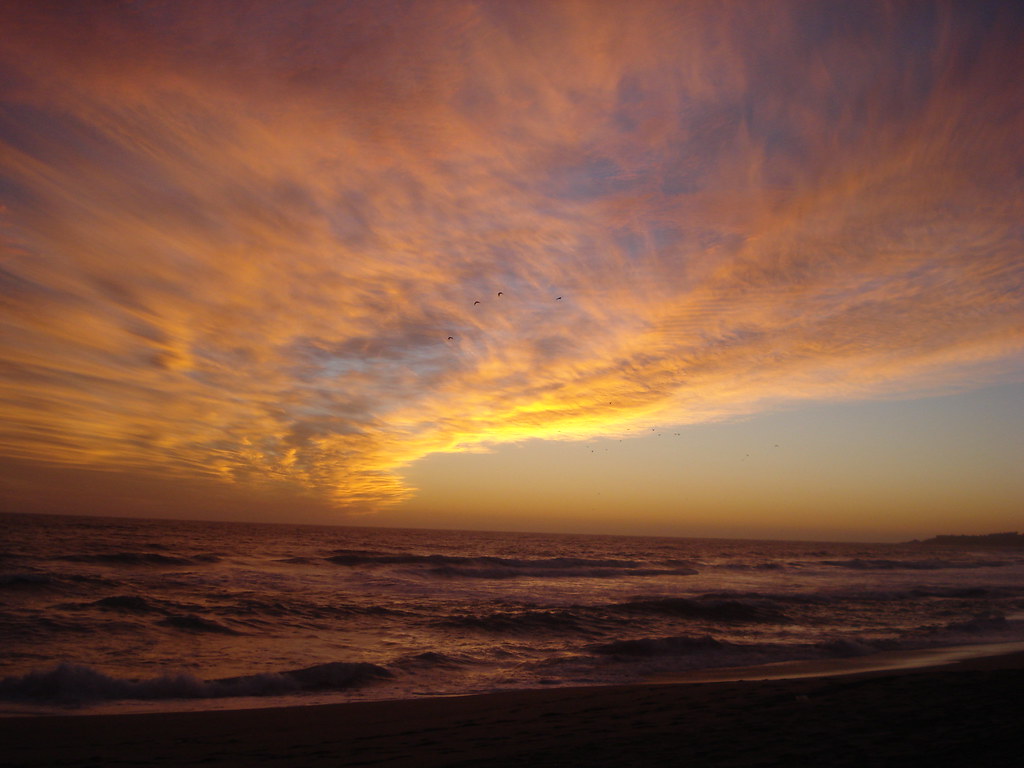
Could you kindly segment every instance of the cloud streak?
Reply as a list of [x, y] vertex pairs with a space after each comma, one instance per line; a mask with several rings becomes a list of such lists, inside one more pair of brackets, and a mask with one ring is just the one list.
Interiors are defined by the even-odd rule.
[[46, 4], [3, 7], [3, 24], [14, 32], [0, 59], [7, 81], [0, 123], [2, 222], [0, 388], [5, 414], [0, 453], [11, 458], [68, 466], [215, 478], [248, 487], [295, 487], [347, 508], [373, 508], [410, 498], [397, 471], [424, 456], [534, 438], [573, 439], [624, 434], [638, 423], [692, 423], [752, 412], [790, 400], [879, 397], [968, 386], [1019, 376], [1024, 339], [1024, 262], [1021, 244], [1024, 108], [1014, 76], [1024, 62], [1013, 32], [1023, 20], [1004, 4], [976, 5], [793, 3], [440, 3], [308, 4], [305, 9], [256, 3], [187, 5], [95, 4], [72, 13]]

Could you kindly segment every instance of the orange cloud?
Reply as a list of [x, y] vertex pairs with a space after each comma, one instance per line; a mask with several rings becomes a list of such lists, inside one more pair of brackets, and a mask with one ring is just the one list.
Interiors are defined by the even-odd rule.
[[351, 508], [396, 503], [412, 494], [395, 472], [426, 455], [534, 438], [571, 439], [620, 434], [651, 420], [691, 423], [751, 412], [785, 400], [884, 396], [1017, 377], [1024, 338], [1020, 234], [1024, 112], [1012, 74], [1023, 63], [1008, 23], [965, 8], [864, 5], [855, 12], [809, 4], [542, 3], [419, 3], [400, 12], [381, 3], [353, 9], [325, 3], [298, 10], [254, 1], [245, 13], [217, 7], [63, 10], [42, 5], [2, 11], [12, 41], [0, 60], [9, 77], [2, 122], [3, 310], [0, 453], [13, 459], [210, 478], [247, 486], [283, 482]]

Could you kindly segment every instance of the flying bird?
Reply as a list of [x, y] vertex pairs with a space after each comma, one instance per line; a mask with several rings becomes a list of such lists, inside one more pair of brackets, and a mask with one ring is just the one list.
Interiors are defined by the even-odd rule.
[[476, 301], [474, 301], [474, 306], [480, 304], [480, 301], [478, 300]]
[[497, 294], [498, 297], [502, 296], [504, 292], [498, 291]]
[[560, 296], [556, 298], [556, 302], [558, 300], [562, 300], [562, 296]]
[[454, 340], [454, 337], [448, 335], [447, 340], [450, 340], [448, 341]]

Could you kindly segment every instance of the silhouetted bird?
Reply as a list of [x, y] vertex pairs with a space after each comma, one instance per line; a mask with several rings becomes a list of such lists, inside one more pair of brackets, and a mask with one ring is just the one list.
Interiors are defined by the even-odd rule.
[[558, 300], [562, 300], [562, 296], [560, 296], [556, 298], [556, 302]]
[[474, 306], [480, 304], [480, 301], [476, 300], [478, 301], [474, 301]]
[[448, 339], [446, 340], [454, 340], [454, 337], [450, 336], [446, 338]]
[[499, 297], [503, 295], [503, 292], [499, 291], [498, 293], [497, 291], [497, 296], [499, 296]]

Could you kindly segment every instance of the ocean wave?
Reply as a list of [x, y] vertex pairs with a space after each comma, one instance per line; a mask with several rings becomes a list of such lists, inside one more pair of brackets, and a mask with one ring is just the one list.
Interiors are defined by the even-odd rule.
[[[636, 675], [661, 674], [702, 669], [756, 666], [811, 659], [864, 657], [891, 651], [908, 651], [959, 645], [974, 645], [1024, 639], [1024, 628], [1020, 623], [1004, 620], [998, 615], [981, 615], [968, 622], [955, 622], [924, 635], [869, 637], [854, 634], [827, 638], [812, 642], [733, 642], [708, 635], [631, 638], [586, 646], [591, 658], [616, 667], [630, 665], [630, 679], [636, 679]], [[576, 676], [587, 667], [584, 655], [549, 659], [539, 665], [543, 668], [569, 667]]]
[[753, 622], [780, 623], [788, 621], [789, 617], [771, 602], [760, 600], [747, 600], [712, 598], [705, 597], [697, 598], [664, 597], [639, 599], [612, 605], [612, 609], [625, 614], [641, 614], [710, 620], [718, 622], [735, 623]]
[[219, 555], [211, 554], [201, 554], [190, 557], [185, 557], [146, 552], [120, 552], [112, 553], [65, 555], [57, 558], [64, 561], [78, 563], [135, 566], [183, 566], [213, 563], [217, 562], [221, 559]]
[[20, 641], [28, 639], [48, 640], [52, 638], [70, 634], [72, 635], [93, 636], [102, 631], [116, 629], [122, 626], [115, 622], [103, 624], [85, 619], [60, 615], [47, 616], [32, 613], [13, 612], [0, 615], [0, 625], [5, 635], [15, 637]]
[[0, 574], [0, 589], [7, 590], [24, 590], [28, 591], [37, 590], [45, 590], [55, 585], [55, 579], [51, 575], [38, 573], [8, 573], [4, 574]]
[[916, 650], [943, 645], [937, 640], [926, 641], [919, 638], [901, 638], [893, 637], [869, 638], [858, 635], [841, 636], [806, 643], [760, 642], [733, 642], [706, 635], [694, 636], [693, 635], [637, 638], [592, 645], [585, 648], [590, 654], [613, 662], [642, 665], [651, 671], [691, 670], [695, 669], [761, 665], [788, 661], [866, 657], [885, 652], [904, 650]]
[[151, 603], [144, 598], [136, 595], [116, 595], [93, 601], [90, 605], [101, 609], [132, 613], [147, 613], [162, 612], [161, 609]]
[[[866, 637], [856, 634], [829, 638], [814, 642], [796, 643], [770, 642], [733, 642], [708, 635], [692, 635], [634, 638], [586, 646], [586, 650], [592, 655], [617, 663], [641, 664], [650, 671], [686, 670], [769, 664], [786, 661], [865, 657], [885, 652], [941, 647], [949, 641], [946, 637]], [[991, 628], [983, 620], [976, 628], [984, 637], [976, 637], [963, 644], [985, 643], [992, 636]]]
[[959, 560], [932, 559], [918, 560], [904, 559], [854, 558], [845, 560], [823, 560], [818, 562], [822, 565], [853, 570], [871, 571], [914, 570], [976, 569], [990, 567], [1002, 567], [1012, 565], [1012, 561], [984, 559]]
[[[998, 597], [1006, 594], [1006, 590], [1001, 589], [997, 586], [938, 587], [932, 586], [921, 586], [900, 594], [899, 597], [913, 597], [917, 598], [926, 597], [973, 599], [983, 597]], [[1019, 593], [1019, 590], [1014, 592]]]
[[622, 658], [701, 657], [700, 663], [687, 666], [727, 666], [741, 664], [758, 664], [784, 660], [818, 658], [844, 658], [862, 656], [899, 648], [899, 643], [894, 640], [868, 640], [859, 636], [841, 637], [813, 643], [743, 642], [731, 642], [708, 635], [684, 635], [676, 636], [628, 639], [589, 646], [586, 650], [598, 655]]
[[464, 556], [435, 554], [383, 553], [360, 550], [337, 550], [325, 559], [333, 564], [352, 567], [371, 566], [404, 565], [422, 568], [424, 572], [434, 577], [496, 580], [522, 578], [612, 578], [626, 576], [664, 576], [693, 575], [698, 572], [688, 564], [667, 563], [668, 567], [652, 567], [636, 560], [601, 558], [555, 557], [547, 558], [511, 558], [492, 556]]
[[86, 602], [72, 602], [59, 604], [52, 606], [61, 611], [80, 611], [92, 609], [98, 610], [104, 613], [116, 613], [132, 615], [153, 614], [168, 616], [185, 613], [192, 613], [201, 609], [196, 603], [182, 603], [134, 594], [116, 594]]
[[[61, 661], [78, 662], [107, 675], [155, 677], [133, 681], [153, 689], [194, 686], [197, 695], [218, 695], [243, 683], [154, 676], [185, 670], [209, 679], [226, 674], [290, 670], [328, 659], [374, 662], [395, 676], [359, 695], [394, 697], [533, 685], [566, 685], [594, 681], [624, 682], [675, 671], [867, 654], [890, 647], [908, 650], [1024, 639], [1024, 559], [1010, 567], [996, 567], [1016, 557], [1008, 553], [920, 550], [884, 545], [701, 541], [336, 528], [324, 529], [130, 521], [89, 531], [70, 518], [60, 537], [47, 525], [21, 526], [20, 539], [1, 548], [26, 553], [0, 567], [0, 675], [21, 675]], [[247, 686], [299, 690], [307, 681], [249, 676]]]
[[945, 629], [964, 632], [977, 633], [985, 633], [995, 631], [1008, 631], [1011, 627], [1010, 623], [1003, 614], [988, 614], [977, 616], [967, 621], [957, 622], [953, 622], [946, 625]]
[[170, 615], [158, 622], [159, 625], [170, 627], [194, 633], [204, 633], [230, 635], [238, 635], [242, 633], [217, 622], [192, 614], [186, 615]]
[[968, 644], [985, 641], [1024, 638], [1024, 622], [1011, 620], [1001, 613], [993, 611], [979, 614], [968, 619], [952, 621], [942, 625], [924, 628], [920, 636], [934, 642], [964, 643]]
[[696, 575], [698, 571], [688, 568], [661, 569], [657, 568], [607, 568], [601, 567], [553, 568], [541, 566], [491, 567], [482, 567], [478, 568], [468, 567], [445, 566], [429, 569], [431, 574], [438, 577], [451, 578], [486, 579], [495, 580], [525, 578], [612, 578]]
[[0, 700], [72, 704], [116, 700], [192, 699], [250, 696], [273, 696], [299, 692], [346, 690], [366, 685], [392, 676], [388, 669], [369, 663], [332, 662], [301, 669], [224, 678], [206, 681], [188, 673], [161, 676], [143, 680], [137, 680], [112, 677], [85, 665], [62, 663], [50, 669], [0, 679]]
[[434, 554], [424, 555], [407, 553], [393, 554], [384, 554], [360, 550], [338, 550], [326, 560], [339, 565], [378, 565], [407, 564], [437, 566], [453, 565], [458, 566], [498, 566], [511, 569], [532, 569], [541, 568], [553, 570], [588, 568], [623, 569], [632, 569], [641, 566], [640, 561], [630, 560], [564, 557], [526, 559], [489, 556], [480, 556], [476, 557]]
[[741, 590], [726, 589], [702, 593], [698, 599], [702, 601], [736, 601], [765, 606], [775, 607], [779, 604], [812, 605], [825, 605], [835, 602], [834, 597], [818, 592], [788, 592]]
[[597, 630], [596, 622], [571, 610], [557, 610], [543, 611], [535, 610], [516, 612], [498, 612], [482, 615], [467, 614], [451, 616], [439, 620], [435, 623], [440, 626], [450, 626], [492, 634], [527, 635], [538, 633], [557, 633], [588, 634]]
[[360, 616], [406, 616], [406, 612], [374, 604], [365, 605], [343, 604], [324, 604], [295, 600], [288, 602], [252, 598], [235, 600], [230, 604], [213, 609], [220, 615], [231, 618], [267, 617], [272, 618], [295, 618], [309, 620], [327, 620]]
[[29, 571], [0, 574], [0, 590], [8, 590], [12, 592], [73, 592], [77, 589], [109, 585], [111, 582], [101, 576], [81, 574], [65, 574], [50, 572]]
[[587, 650], [601, 655], [643, 657], [684, 655], [722, 649], [727, 645], [709, 635], [701, 636], [677, 636], [621, 640], [589, 646]]
[[778, 571], [785, 570], [791, 566], [790, 564], [774, 561], [766, 561], [755, 563], [730, 563], [717, 566], [723, 570], [746, 571]]
[[896, 650], [901, 647], [898, 641], [891, 639], [880, 639], [870, 640], [860, 637], [842, 637], [821, 641], [808, 646], [828, 657], [846, 658], [868, 656], [883, 651]]
[[443, 653], [430, 651], [402, 657], [394, 661], [392, 665], [405, 672], [413, 672], [426, 669], [441, 669], [450, 670], [460, 668], [473, 662], [469, 659], [464, 657], [459, 658]]
[[539, 610], [501, 611], [483, 614], [466, 613], [449, 616], [434, 622], [438, 626], [449, 626], [496, 635], [528, 635], [542, 633], [585, 635], [619, 631], [622, 627], [648, 621], [648, 617], [696, 619], [722, 624], [739, 623], [784, 623], [790, 618], [769, 601], [728, 599], [702, 597], [698, 598], [662, 598], [638, 599], [628, 602], [594, 606], [575, 606], [561, 609]]
[[872, 603], [898, 602], [923, 598], [955, 599], [974, 600], [984, 598], [1000, 599], [1024, 596], [1024, 585], [995, 584], [986, 586], [976, 585], [958, 586], [922, 585], [892, 589], [864, 588], [846, 588], [823, 591], [795, 592], [722, 590], [703, 594], [702, 599], [722, 599], [800, 605], [828, 605], [853, 602]]

